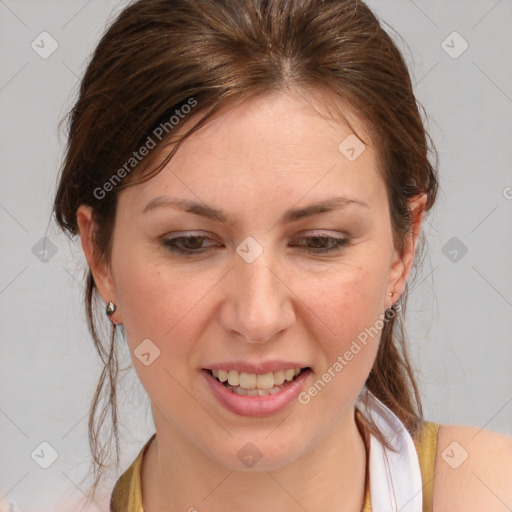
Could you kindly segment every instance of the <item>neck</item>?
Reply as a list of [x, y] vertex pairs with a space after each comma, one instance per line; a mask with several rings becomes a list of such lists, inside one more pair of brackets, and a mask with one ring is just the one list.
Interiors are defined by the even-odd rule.
[[364, 500], [366, 469], [366, 454], [365, 443], [355, 419], [353, 407], [329, 435], [314, 447], [294, 460], [276, 469], [243, 471], [232, 470], [209, 457], [186, 439], [159, 415], [154, 413], [157, 435], [146, 451], [142, 467], [142, 485], [143, 505], [145, 512], [155, 512], [198, 511], [207, 508], [209, 512], [279, 510], [283, 512], [318, 512], [333, 508], [337, 512], [357, 512], [361, 510]]

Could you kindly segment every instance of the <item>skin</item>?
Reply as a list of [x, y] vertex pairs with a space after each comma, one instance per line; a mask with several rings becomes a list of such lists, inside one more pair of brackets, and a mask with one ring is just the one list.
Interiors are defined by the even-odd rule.
[[[506, 435], [475, 427], [452, 425], [442, 425], [439, 430], [437, 451], [435, 467], [433, 506], [434, 512], [454, 511], [487, 512], [507, 512], [512, 510], [512, 438]], [[463, 449], [469, 457], [459, 466], [454, 463], [453, 467], [447, 463], [447, 455], [458, 457]], [[454, 441], [459, 445], [453, 452], [450, 448]]]
[[[337, 147], [352, 132], [347, 126], [322, 117], [312, 98], [289, 91], [252, 99], [226, 110], [189, 138], [162, 172], [147, 182], [122, 191], [118, 199], [111, 265], [104, 265], [93, 256], [91, 209], [83, 204], [77, 213], [83, 249], [104, 302], [112, 301], [118, 306], [113, 321], [124, 325], [135, 370], [151, 400], [157, 438], [147, 451], [142, 470], [143, 504], [146, 512], [206, 509], [210, 512], [243, 510], [320, 511], [336, 505], [336, 511], [359, 511], [363, 503], [365, 448], [354, 419], [354, 403], [374, 362], [380, 336], [375, 336], [325, 388], [305, 406], [296, 401], [279, 413], [259, 418], [241, 417], [221, 407], [199, 375], [202, 367], [233, 360], [265, 361], [275, 359], [298, 361], [314, 370], [304, 389], [317, 380], [366, 328], [370, 328], [402, 293], [411, 269], [426, 196], [414, 197], [409, 206], [416, 212], [402, 255], [394, 249], [386, 189], [377, 167], [377, 151], [369, 144], [357, 159], [350, 162]], [[167, 207], [140, 213], [150, 200], [162, 195], [202, 202], [225, 211], [237, 220], [233, 226]], [[352, 205], [282, 225], [277, 222], [286, 210], [313, 204], [332, 196], [345, 196], [367, 202], [368, 208]], [[212, 237], [202, 242], [190, 241], [188, 247], [211, 247], [198, 256], [177, 255], [158, 243], [159, 239], [191, 235]], [[315, 254], [315, 241], [304, 236], [348, 237], [351, 243], [335, 253]], [[246, 263], [235, 250], [248, 235], [254, 238], [264, 251], [253, 263]], [[132, 354], [143, 340], [148, 338], [160, 349], [160, 356], [147, 367]], [[254, 467], [248, 469], [236, 455], [250, 441], [263, 456]], [[366, 128], [345, 103], [344, 113], [355, 130], [369, 140]], [[185, 129], [193, 116], [180, 126]]]

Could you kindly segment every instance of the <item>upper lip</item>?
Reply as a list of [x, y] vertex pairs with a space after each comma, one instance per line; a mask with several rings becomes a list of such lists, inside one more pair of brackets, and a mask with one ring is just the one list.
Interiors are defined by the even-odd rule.
[[243, 372], [257, 374], [264, 374], [281, 370], [300, 368], [305, 368], [308, 366], [299, 362], [274, 360], [258, 363], [253, 363], [241, 361], [235, 361], [222, 363], [218, 363], [207, 366], [205, 369], [210, 370], [234, 370], [240, 373]]

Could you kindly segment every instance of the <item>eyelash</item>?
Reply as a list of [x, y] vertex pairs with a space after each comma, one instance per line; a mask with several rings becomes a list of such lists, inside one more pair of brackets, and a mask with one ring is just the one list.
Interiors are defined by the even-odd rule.
[[[205, 253], [214, 246], [205, 247], [197, 249], [185, 249], [175, 244], [179, 241], [192, 240], [197, 239], [214, 241], [210, 238], [205, 236], [179, 236], [181, 237], [169, 238], [164, 238], [159, 241], [162, 246], [173, 253], [193, 256]], [[332, 247], [312, 248], [306, 248], [306, 250], [310, 251], [314, 254], [319, 254], [336, 253], [340, 252], [350, 244], [350, 240], [347, 238], [342, 238], [327, 236], [316, 235], [314, 236], [302, 237], [302, 240], [309, 240], [313, 239], [328, 240]]]

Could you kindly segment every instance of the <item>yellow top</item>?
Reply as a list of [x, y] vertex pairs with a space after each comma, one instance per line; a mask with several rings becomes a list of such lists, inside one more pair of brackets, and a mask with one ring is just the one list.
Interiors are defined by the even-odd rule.
[[[154, 433], [141, 450], [137, 457], [126, 471], [120, 476], [115, 485], [112, 493], [110, 507], [111, 512], [143, 512], [141, 486], [141, 467], [144, 454], [157, 433]], [[432, 512], [434, 466], [436, 455], [438, 430], [440, 425], [433, 422], [424, 422], [421, 430], [413, 440], [415, 445], [418, 456], [423, 486], [423, 512]], [[372, 512], [369, 490], [367, 486], [365, 493], [365, 499], [362, 512]]]

